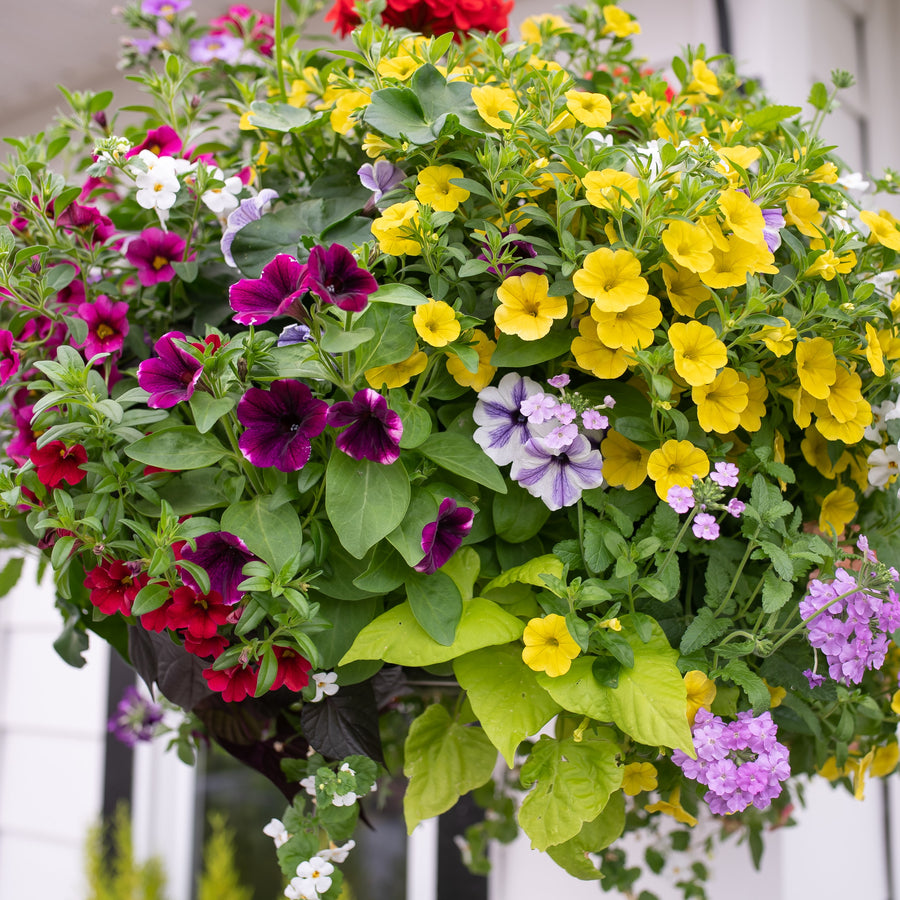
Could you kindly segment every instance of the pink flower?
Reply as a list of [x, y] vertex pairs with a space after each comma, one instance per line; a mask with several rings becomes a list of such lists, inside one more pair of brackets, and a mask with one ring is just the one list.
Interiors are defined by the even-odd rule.
[[176, 157], [180, 155], [184, 146], [174, 129], [167, 125], [149, 131], [144, 141], [130, 149], [126, 154], [126, 159], [137, 155], [144, 150], [149, 150], [158, 157]]
[[115, 353], [121, 349], [129, 329], [127, 318], [129, 307], [127, 302], [113, 302], [105, 295], [100, 295], [94, 303], [80, 303], [76, 314], [88, 324], [88, 336], [82, 345], [88, 360], [101, 353]]
[[714, 540], [719, 537], [720, 529], [715, 517], [707, 513], [698, 513], [696, 516], [692, 525], [692, 530], [695, 536], [707, 540]]
[[125, 254], [128, 261], [138, 269], [138, 276], [142, 285], [147, 286], [171, 281], [176, 274], [171, 262], [179, 262], [183, 260], [186, 245], [184, 240], [176, 233], [163, 231], [158, 228], [148, 228], [129, 243]]
[[15, 349], [14, 339], [12, 333], [6, 330], [0, 330], [0, 385], [5, 385], [8, 380], [19, 370], [20, 362], [20, 358]]

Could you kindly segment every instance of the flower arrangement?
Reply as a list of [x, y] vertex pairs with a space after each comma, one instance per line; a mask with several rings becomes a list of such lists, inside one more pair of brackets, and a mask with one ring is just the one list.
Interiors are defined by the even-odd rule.
[[812, 120], [798, 107], [772, 105], [724, 59], [689, 50], [666, 75], [646, 71], [632, 53], [633, 17], [605, 0], [526, 21], [517, 40], [507, 33], [507, 4], [404, 0], [333, 7], [329, 16], [354, 49], [303, 49], [304, 4], [276, 2], [273, 17], [239, 6], [206, 27], [179, 1], [145, 0], [124, 14], [151, 36], [130, 40], [124, 60], [146, 93], [142, 125], [117, 127], [111, 92], [66, 94], [72, 110], [47, 134], [12, 142], [0, 236], [5, 454], [0, 486], [9, 546], [35, 545], [51, 565], [65, 627], [57, 648], [76, 665], [90, 631], [111, 643], [210, 737], [270, 777], [292, 805], [269, 826], [292, 898], [335, 898], [361, 805], [389, 760], [409, 778], [403, 805], [409, 830], [472, 791], [492, 815], [467, 833], [473, 867], [483, 869], [486, 837], [509, 836], [509, 818], [569, 873], [626, 890], [637, 876], [616, 843], [623, 831], [653, 832], [670, 817], [681, 848], [706, 807], [760, 851], [763, 828], [789, 821], [793, 777], [821, 773], [862, 793], [866, 774], [885, 775], [897, 766], [897, 558], [897, 278], [900, 226], [890, 213], [866, 208], [860, 177], [842, 171], [817, 132], [847, 73], [811, 91]]

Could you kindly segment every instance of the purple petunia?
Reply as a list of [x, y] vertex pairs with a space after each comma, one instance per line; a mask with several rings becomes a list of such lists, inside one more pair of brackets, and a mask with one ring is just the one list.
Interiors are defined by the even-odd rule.
[[333, 244], [327, 249], [321, 246], [314, 247], [310, 252], [303, 281], [303, 287], [317, 296], [324, 302], [333, 304], [346, 311], [359, 312], [366, 307], [369, 295], [377, 291], [378, 285], [373, 276], [367, 271], [359, 267], [353, 254], [345, 247], [339, 244]]
[[373, 163], [367, 163], [361, 166], [357, 171], [361, 184], [373, 193], [369, 203], [373, 206], [379, 202], [383, 195], [397, 187], [401, 184], [406, 175], [403, 170], [383, 158]]
[[242, 200], [237, 208], [231, 211], [227, 217], [226, 224], [220, 243], [220, 248], [226, 264], [232, 267], [237, 267], [231, 252], [231, 247], [238, 232], [251, 222], [259, 220], [264, 214], [268, 212], [272, 202], [279, 197], [278, 192], [272, 189], [263, 189], [255, 196]]
[[250, 388], [238, 402], [237, 417], [245, 429], [239, 439], [239, 447], [244, 456], [256, 467], [274, 467], [283, 472], [297, 471], [307, 463], [311, 454], [311, 440], [324, 430], [328, 406], [324, 401], [314, 398], [308, 386], [298, 381], [280, 380], [272, 383], [268, 391], [258, 388]]
[[149, 393], [148, 405], [152, 408], [170, 408], [190, 398], [202, 373], [203, 365], [189, 350], [175, 342], [185, 340], [185, 336], [181, 332], [173, 331], [165, 334], [157, 340], [154, 346], [157, 357], [146, 360], [139, 365], [137, 374], [139, 386]]
[[336, 438], [337, 447], [355, 460], [365, 459], [388, 466], [399, 458], [402, 423], [399, 415], [388, 407], [386, 400], [377, 391], [367, 388], [357, 392], [351, 401], [338, 401], [329, 408], [326, 417], [326, 425], [337, 428], [347, 427]]
[[135, 686], [127, 686], [117, 706], [115, 713], [108, 723], [108, 729], [119, 741], [132, 748], [139, 742], [151, 741], [157, 733], [159, 724], [163, 721], [163, 709], [151, 700], [142, 696]]
[[205, 64], [218, 60], [232, 65], [244, 61], [245, 51], [245, 44], [244, 40], [235, 36], [223, 33], [214, 34], [210, 33], [200, 38], [189, 40], [189, 56], [194, 62]]
[[479, 392], [473, 418], [478, 427], [473, 435], [474, 439], [492, 461], [498, 465], [506, 465], [514, 461], [521, 453], [522, 449], [532, 437], [538, 433], [538, 429], [529, 423], [528, 417], [521, 411], [522, 404], [530, 396], [543, 393], [539, 384], [526, 376], [521, 376], [515, 373], [507, 373], [496, 387], [488, 387]]
[[276, 341], [276, 346], [281, 347], [290, 346], [307, 342], [311, 336], [311, 329], [307, 325], [300, 323], [294, 323], [283, 328]]
[[603, 462], [600, 452], [594, 449], [586, 436], [578, 434], [567, 447], [555, 449], [544, 438], [535, 437], [524, 446], [520, 455], [513, 463], [509, 476], [524, 487], [530, 494], [542, 500], [549, 509], [556, 510], [576, 503], [584, 490], [598, 487], [603, 484], [602, 468]]
[[475, 511], [467, 507], [461, 507], [451, 498], [446, 498], [441, 502], [436, 520], [423, 527], [421, 542], [422, 549], [425, 555], [421, 561], [413, 567], [422, 574], [432, 574], [444, 565], [456, 551], [471, 529]]
[[[221, 531], [204, 534], [196, 539], [196, 549], [192, 551], [188, 545], [180, 553], [183, 559], [201, 566], [209, 574], [211, 592], [218, 592], [229, 607], [238, 603], [243, 599], [243, 592], [238, 589], [238, 585], [245, 579], [242, 573], [243, 566], [257, 558], [240, 538], [228, 532]], [[199, 592], [200, 588], [187, 569], [181, 571], [184, 583]]]
[[158, 228], [148, 228], [128, 244], [125, 254], [127, 260], [138, 269], [138, 276], [142, 285], [147, 286], [171, 281], [177, 275], [171, 263], [183, 261], [185, 242], [177, 233], [163, 231]]
[[240, 324], [249, 325], [262, 324], [275, 317], [292, 313], [292, 308], [306, 290], [302, 285], [307, 267], [288, 254], [279, 254], [264, 267], [259, 279], [242, 279], [230, 287], [229, 302], [235, 313], [234, 320]]

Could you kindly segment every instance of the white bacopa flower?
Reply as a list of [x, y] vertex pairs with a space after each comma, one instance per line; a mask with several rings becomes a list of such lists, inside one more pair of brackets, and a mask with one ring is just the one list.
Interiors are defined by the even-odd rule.
[[308, 880], [297, 878], [293, 878], [284, 891], [284, 896], [291, 900], [318, 900], [319, 894]]
[[319, 893], [323, 893], [331, 887], [332, 881], [331, 876], [334, 870], [334, 865], [317, 855], [299, 864], [296, 870], [296, 877], [310, 886]]
[[276, 849], [287, 843], [291, 836], [285, 828], [284, 824], [278, 818], [273, 818], [263, 829], [263, 833], [273, 839]]
[[876, 449], [869, 454], [867, 461], [869, 466], [868, 479], [870, 484], [876, 487], [885, 487], [900, 471], [900, 449], [895, 444], [883, 449]]
[[870, 187], [870, 182], [866, 180], [861, 172], [851, 172], [840, 176], [837, 180], [837, 184], [851, 192], [865, 193]]
[[350, 791], [344, 794], [336, 794], [332, 799], [332, 804], [337, 807], [348, 807], [356, 803], [358, 796], [355, 792]]
[[243, 183], [237, 175], [226, 178], [221, 170], [217, 168], [209, 169], [209, 176], [214, 180], [224, 182], [224, 186], [210, 189], [201, 194], [201, 201], [217, 216], [226, 214], [235, 209], [238, 205], [237, 197], [243, 189]]
[[316, 780], [314, 774], [300, 780], [299, 783], [304, 789], [308, 795], [314, 798], [316, 797]]
[[871, 406], [872, 416], [872, 422], [864, 429], [864, 437], [868, 440], [880, 443], [883, 435], [886, 431], [886, 422], [900, 417], [900, 410], [894, 402], [887, 400], [879, 404]]
[[337, 846], [333, 845], [330, 847], [319, 851], [319, 857], [329, 862], [340, 864], [346, 861], [350, 851], [356, 846], [355, 841], [351, 839], [341, 846]]
[[334, 672], [321, 672], [311, 675], [312, 681], [315, 686], [315, 695], [310, 702], [320, 702], [325, 696], [332, 696], [338, 692], [339, 688], [337, 684], [337, 674]]

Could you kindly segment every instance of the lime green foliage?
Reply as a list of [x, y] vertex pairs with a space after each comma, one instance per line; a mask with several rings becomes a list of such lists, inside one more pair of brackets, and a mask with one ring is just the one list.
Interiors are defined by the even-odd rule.
[[211, 833], [204, 848], [204, 868], [198, 882], [198, 900], [252, 900], [252, 891], [241, 884], [239, 873], [235, 865], [234, 829], [229, 828], [224, 817], [218, 813], [210, 816]]

